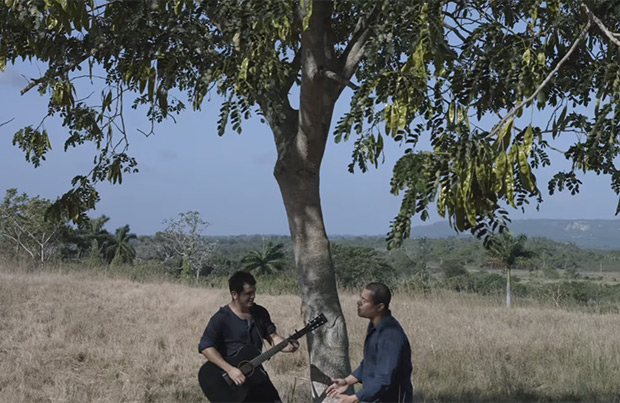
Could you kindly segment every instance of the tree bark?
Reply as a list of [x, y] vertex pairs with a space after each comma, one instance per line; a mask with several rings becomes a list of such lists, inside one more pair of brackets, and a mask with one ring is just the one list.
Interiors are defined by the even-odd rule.
[[310, 320], [322, 312], [329, 322], [317, 331], [308, 335], [308, 346], [311, 368], [312, 391], [315, 398], [320, 396], [329, 383], [328, 377], [341, 377], [350, 374], [347, 331], [338, 296], [329, 244], [324, 225], [320, 201], [318, 165], [301, 166], [297, 164], [279, 164], [275, 173], [281, 191], [287, 214], [293, 245], [301, 297], [305, 320]]
[[[324, 224], [320, 196], [320, 167], [325, 148], [334, 105], [332, 104], [323, 109], [318, 102], [303, 101], [299, 112], [287, 107], [286, 119], [278, 125], [272, 125], [278, 151], [278, 160], [274, 169], [274, 175], [279, 185], [286, 211], [293, 245], [304, 318], [306, 322], [322, 312], [329, 322], [315, 332], [310, 333], [307, 337], [309, 356], [311, 367], [310, 376], [314, 401], [324, 401], [324, 390], [330, 383], [330, 377], [342, 377], [350, 374], [347, 331], [338, 296], [329, 243]], [[307, 95], [302, 85], [302, 99]], [[268, 113], [268, 120], [273, 121], [272, 115]]]

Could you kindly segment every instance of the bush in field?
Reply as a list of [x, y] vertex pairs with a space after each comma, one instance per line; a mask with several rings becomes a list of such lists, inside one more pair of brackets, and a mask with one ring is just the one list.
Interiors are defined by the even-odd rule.
[[446, 278], [445, 283], [444, 282], [446, 288], [459, 292], [465, 291], [472, 291], [472, 283], [469, 275], [466, 274], [462, 275], [455, 275], [451, 277]]
[[476, 293], [483, 295], [492, 295], [501, 293], [504, 290], [505, 280], [501, 275], [494, 273], [478, 272], [470, 276], [471, 286], [472, 286], [471, 290]]
[[261, 293], [273, 295], [279, 295], [290, 294], [297, 295], [299, 292], [299, 287], [295, 271], [291, 269], [286, 269], [285, 271], [275, 274], [269, 274], [263, 275], [256, 281], [258, 282], [257, 287], [259, 287]]
[[331, 249], [336, 277], [340, 286], [344, 288], [355, 289], [362, 287], [372, 281], [379, 281], [389, 285], [393, 284], [396, 278], [395, 270], [388, 264], [383, 255], [373, 248], [350, 246], [337, 243], [331, 243]]
[[445, 260], [440, 266], [445, 278], [450, 279], [456, 277], [466, 276], [469, 274], [467, 270], [461, 262], [454, 260]]

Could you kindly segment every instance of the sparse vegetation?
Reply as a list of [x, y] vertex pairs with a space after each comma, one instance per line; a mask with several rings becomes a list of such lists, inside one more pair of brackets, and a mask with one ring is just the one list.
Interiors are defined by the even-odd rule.
[[[0, 269], [0, 402], [123, 402], [204, 402], [195, 375], [203, 359], [195, 350], [200, 334], [213, 311], [227, 302], [226, 279], [235, 270], [255, 267], [259, 278], [260, 302], [268, 306], [284, 334], [303, 324], [290, 237], [276, 236], [207, 237], [197, 231], [177, 231], [186, 247], [172, 254], [166, 232], [136, 238], [125, 225], [117, 230], [116, 238], [103, 228], [108, 218], [86, 218], [75, 227], [62, 222], [62, 230], [38, 257], [32, 256], [8, 235], [15, 215], [5, 207], [0, 238], [0, 253], [5, 263]], [[515, 309], [503, 311], [501, 301], [506, 281], [503, 260], [491, 261], [480, 241], [473, 238], [432, 239], [424, 237], [405, 241], [402, 249], [387, 251], [381, 237], [340, 238], [330, 245], [348, 327], [352, 366], [360, 361], [366, 324], [355, 315], [356, 294], [363, 284], [375, 280], [387, 282], [395, 291], [394, 312], [406, 329], [413, 343], [414, 381], [419, 401], [592, 400], [620, 402], [620, 340], [615, 336], [620, 320], [620, 251], [587, 250], [541, 238], [522, 238], [520, 247], [533, 252], [528, 260], [510, 262]], [[300, 354], [276, 356], [267, 365], [286, 402], [307, 401], [309, 354], [304, 350]], [[39, 208], [32, 227], [46, 229], [43, 210]], [[49, 202], [22, 195], [25, 207], [28, 201]]]
[[[120, 271], [51, 269], [35, 272], [22, 268], [0, 266], [0, 402], [57, 402], [205, 402], [195, 376], [204, 359], [196, 352], [198, 340], [210, 315], [229, 299], [226, 289], [167, 282], [165, 277], [136, 277], [140, 282], [123, 277]], [[501, 294], [491, 297], [436, 289], [426, 293], [402, 290], [395, 295], [392, 309], [411, 339], [414, 368], [413, 380], [418, 401], [620, 401], [620, 340], [617, 336], [620, 320], [617, 314], [591, 314], [582, 309], [567, 310], [531, 299], [521, 299], [514, 309], [507, 311], [503, 306]], [[306, 342], [302, 341], [300, 354], [279, 354], [267, 363], [268, 369], [285, 402], [307, 402], [308, 383]], [[281, 334], [288, 334], [301, 326], [300, 299], [296, 294], [266, 295], [270, 280], [265, 275], [259, 284], [258, 301], [269, 308]], [[355, 312], [356, 292], [342, 292], [341, 301], [349, 330], [352, 366], [361, 359], [366, 324]]]

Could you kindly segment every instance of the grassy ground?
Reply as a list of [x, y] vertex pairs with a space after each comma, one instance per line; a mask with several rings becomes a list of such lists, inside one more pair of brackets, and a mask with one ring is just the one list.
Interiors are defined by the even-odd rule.
[[[197, 352], [197, 344], [208, 318], [230, 299], [226, 291], [160, 282], [147, 283], [84, 273], [27, 272], [0, 267], [0, 402], [204, 402], [195, 374], [204, 360]], [[414, 368], [413, 383], [420, 399], [428, 401], [620, 401], [620, 315], [582, 313], [529, 304], [506, 311], [501, 298], [490, 298], [439, 291], [428, 295], [396, 295], [392, 310], [408, 333], [412, 345]], [[306, 401], [308, 386], [307, 354], [303, 340], [301, 352], [294, 354], [279, 354], [267, 363], [267, 368], [285, 401]], [[290, 295], [260, 295], [260, 282], [258, 302], [270, 310], [281, 335], [302, 327], [299, 297]], [[350, 337], [352, 366], [360, 361], [366, 322], [355, 315], [356, 295], [343, 294], [341, 298]]]

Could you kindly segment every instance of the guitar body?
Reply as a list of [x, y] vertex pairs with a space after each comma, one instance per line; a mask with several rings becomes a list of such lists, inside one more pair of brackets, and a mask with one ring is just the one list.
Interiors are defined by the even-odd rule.
[[261, 366], [255, 367], [249, 362], [261, 354], [254, 346], [246, 345], [238, 353], [225, 359], [228, 363], [240, 369], [242, 373], [246, 376], [246, 381], [243, 385], [237, 386], [229, 379], [227, 374], [216, 365], [208, 361], [201, 367], [198, 375], [199, 383], [206, 397], [212, 402], [242, 402], [246, 397], [250, 386], [264, 382], [269, 379]]

